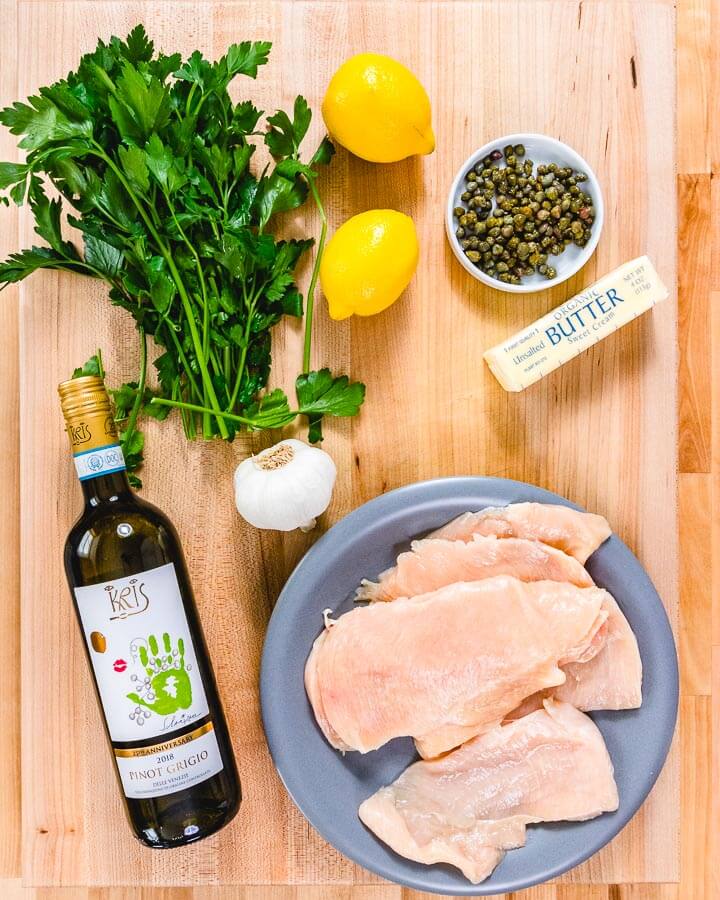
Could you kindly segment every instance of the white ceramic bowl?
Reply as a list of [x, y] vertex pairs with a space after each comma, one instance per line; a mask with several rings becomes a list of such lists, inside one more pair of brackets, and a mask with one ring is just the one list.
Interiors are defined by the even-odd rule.
[[[455, 255], [463, 267], [475, 278], [493, 288], [503, 291], [517, 293], [529, 293], [548, 289], [565, 281], [582, 268], [596, 249], [604, 224], [604, 204], [599, 182], [593, 170], [581, 156], [565, 143], [545, 135], [528, 133], [519, 133], [500, 137], [486, 144], [470, 155], [457, 172], [448, 196], [445, 221], [447, 237]], [[524, 276], [520, 285], [506, 284], [486, 274], [467, 259], [455, 234], [457, 226], [453, 211], [455, 207], [464, 205], [459, 196], [464, 192], [465, 176], [477, 162], [495, 150], [501, 150], [508, 144], [523, 144], [526, 150], [525, 159], [531, 159], [537, 165], [555, 163], [560, 166], [568, 166], [587, 175], [588, 179], [582, 186], [583, 191], [591, 196], [596, 212], [589, 243], [583, 248], [570, 244], [563, 253], [548, 259], [558, 273], [554, 279], [548, 279], [536, 273], [530, 276]]]

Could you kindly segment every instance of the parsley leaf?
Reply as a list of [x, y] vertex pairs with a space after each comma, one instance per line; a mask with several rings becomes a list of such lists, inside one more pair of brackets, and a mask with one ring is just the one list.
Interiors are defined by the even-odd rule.
[[309, 127], [311, 119], [311, 112], [305, 98], [299, 96], [295, 99], [292, 122], [285, 111], [279, 110], [267, 120], [270, 128], [265, 137], [265, 142], [274, 157], [279, 158], [296, 154]]
[[79, 367], [74, 370], [72, 376], [73, 379], [85, 376], [97, 376], [104, 377], [104, 372], [102, 364], [101, 355], [99, 349], [96, 354], [92, 356], [84, 363], [82, 367]]
[[270, 50], [272, 46], [271, 42], [264, 41], [252, 43], [247, 41], [237, 44], [231, 45], [226, 53], [228, 77], [232, 77], [237, 74], [243, 74], [253, 79], [257, 77], [258, 67], [267, 63]]
[[324, 415], [339, 416], [353, 416], [357, 414], [364, 400], [365, 394], [365, 385], [360, 382], [350, 382], [346, 375], [333, 377], [328, 367], [320, 370], [301, 374], [296, 380], [296, 392], [300, 412], [308, 417], [310, 424], [309, 440], [314, 443], [322, 440], [321, 420]]

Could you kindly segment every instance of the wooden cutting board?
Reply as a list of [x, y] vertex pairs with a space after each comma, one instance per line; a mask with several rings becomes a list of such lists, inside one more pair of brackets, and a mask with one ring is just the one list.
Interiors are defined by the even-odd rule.
[[[163, 49], [219, 55], [231, 41], [272, 39], [271, 63], [241, 90], [269, 111], [303, 93], [316, 111], [331, 72], [351, 53], [374, 49], [399, 58], [416, 71], [431, 95], [438, 145], [434, 155], [389, 166], [369, 165], [340, 151], [321, 184], [332, 228], [367, 207], [393, 207], [414, 216], [421, 241], [421, 262], [412, 286], [401, 302], [379, 317], [332, 324], [320, 304], [314, 346], [316, 360], [367, 382], [367, 402], [359, 419], [328, 426], [326, 445], [339, 466], [337, 489], [323, 528], [382, 491], [422, 478], [456, 474], [485, 474], [533, 481], [605, 515], [646, 566], [675, 621], [677, 596], [674, 14], [672, 2], [575, 0], [451, 2], [349, 2], [326, 0], [231, 2], [20, 2], [19, 96], [68, 72], [99, 35], [124, 34], [140, 19]], [[141, 849], [127, 831], [62, 571], [60, 548], [81, 503], [56, 400], [56, 385], [100, 345], [112, 380], [135, 375], [135, 334], [125, 314], [110, 307], [99, 283], [46, 273], [22, 285], [21, 398], [23, 789], [23, 875], [32, 885], [371, 883], [378, 880], [327, 846], [295, 810], [274, 771], [260, 724], [257, 682], [261, 646], [268, 617], [286, 576], [317, 535], [280, 537], [244, 526], [232, 507], [232, 469], [254, 446], [246, 439], [231, 446], [186, 444], [176, 422], [148, 428], [144, 494], [171, 515], [183, 539], [237, 754], [245, 795], [240, 815], [228, 830], [190, 849], [163, 854]], [[551, 292], [521, 298], [485, 289], [463, 272], [447, 247], [442, 223], [446, 193], [457, 168], [474, 148], [495, 136], [523, 130], [544, 132], [569, 142], [594, 165], [606, 194], [606, 226], [595, 257], [577, 277]], [[647, 251], [672, 291], [671, 299], [523, 394], [505, 394], [482, 364], [482, 352], [626, 260]], [[609, 882], [678, 881], [678, 760], [676, 747], [647, 803], [618, 839], [562, 881]], [[273, 382], [289, 385], [300, 365], [298, 328], [289, 326], [275, 334]], [[318, 115], [311, 134], [323, 133]]]

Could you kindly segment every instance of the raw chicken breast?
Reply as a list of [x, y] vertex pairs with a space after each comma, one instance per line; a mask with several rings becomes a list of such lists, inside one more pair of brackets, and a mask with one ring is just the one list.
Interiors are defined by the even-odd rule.
[[515, 537], [540, 541], [565, 552], [584, 564], [587, 559], [611, 534], [610, 526], [602, 516], [574, 510], [562, 505], [531, 503], [519, 503], [501, 507], [490, 507], [474, 513], [464, 513], [427, 537], [469, 541], [474, 534], [493, 535], [503, 538]]
[[591, 720], [569, 704], [546, 700], [543, 709], [477, 737], [444, 757], [412, 764], [392, 785], [383, 788], [359, 806], [359, 817], [367, 827], [401, 856], [426, 864], [442, 862], [457, 866], [473, 884], [486, 879], [503, 857], [506, 850], [524, 845], [527, 823], [590, 819], [619, 806], [612, 765], [601, 734]]
[[397, 736], [413, 736], [422, 756], [436, 756], [499, 724], [524, 698], [541, 689], [561, 684], [565, 677], [558, 665], [586, 658], [595, 636], [606, 620], [602, 590], [549, 581], [524, 583], [508, 575], [480, 581], [454, 584], [421, 596], [356, 608], [333, 623], [317, 639], [306, 664], [305, 685], [318, 722], [329, 742], [339, 749], [374, 750]]
[[636, 638], [628, 622], [614, 598], [606, 592], [603, 607], [609, 615], [603, 629], [605, 636], [604, 642], [598, 653], [585, 663], [573, 662], [563, 666], [567, 681], [553, 690], [556, 699], [567, 702], [582, 710], [616, 710], [638, 708], [642, 702], [642, 664]]
[[642, 664], [636, 639], [628, 622], [617, 603], [609, 593], [605, 592], [603, 608], [608, 614], [608, 618], [593, 640], [598, 652], [587, 661], [575, 661], [562, 666], [567, 680], [562, 684], [529, 697], [507, 716], [508, 720], [519, 718], [541, 707], [544, 699], [551, 695], [584, 711], [599, 710], [617, 710], [638, 708], [642, 702]]
[[561, 551], [540, 542], [514, 538], [500, 540], [495, 536], [483, 536], [476, 533], [469, 542], [438, 539], [419, 540], [412, 543], [411, 550], [400, 554], [396, 566], [381, 573], [377, 582], [364, 581], [357, 592], [356, 600], [387, 601], [406, 596], [415, 596], [455, 582], [480, 580], [502, 574], [512, 575], [523, 581], [548, 580], [571, 583], [581, 587], [593, 587], [593, 581], [579, 562]]

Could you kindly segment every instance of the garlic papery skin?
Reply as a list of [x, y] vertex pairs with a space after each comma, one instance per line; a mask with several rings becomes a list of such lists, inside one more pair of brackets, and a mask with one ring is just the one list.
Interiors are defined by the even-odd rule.
[[248, 522], [256, 528], [289, 531], [299, 528], [308, 532], [315, 526], [316, 520], [329, 506], [336, 477], [336, 465], [327, 452], [295, 439], [286, 439], [239, 464], [234, 475], [235, 502], [239, 513]]

